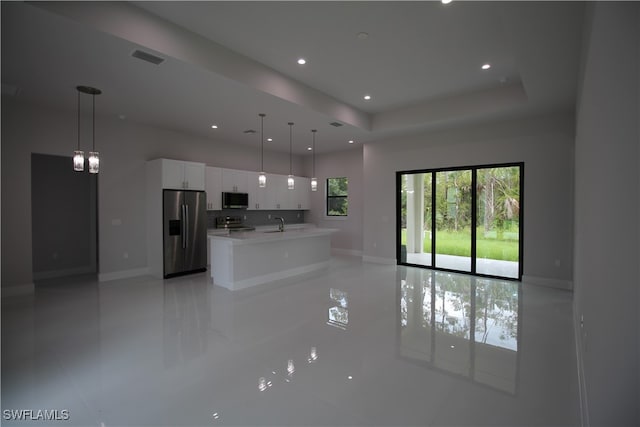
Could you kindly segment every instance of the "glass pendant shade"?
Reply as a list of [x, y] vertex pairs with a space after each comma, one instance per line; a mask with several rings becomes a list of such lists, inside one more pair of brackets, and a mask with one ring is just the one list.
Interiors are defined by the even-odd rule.
[[293, 190], [295, 187], [294, 176], [292, 175], [288, 175], [287, 185], [289, 190]]
[[78, 133], [77, 150], [74, 151], [73, 161], [74, 171], [83, 171], [85, 162], [84, 153], [80, 148], [80, 118], [81, 114], [80, 103], [80, 94], [82, 93], [87, 94], [92, 96], [92, 149], [89, 153], [88, 161], [89, 165], [89, 172], [93, 174], [99, 173], [99, 153], [95, 149], [95, 96], [102, 94], [101, 90], [87, 86], [77, 86], [76, 88], [78, 93], [77, 100], [78, 128]]
[[84, 152], [80, 150], [75, 150], [74, 153], [73, 159], [74, 171], [83, 171], [84, 169]]
[[266, 188], [266, 175], [264, 171], [264, 118], [267, 114], [261, 113], [259, 115], [261, 122], [261, 171], [258, 177], [259, 188]]
[[313, 176], [310, 181], [311, 189], [313, 192], [317, 191], [317, 186], [318, 184], [317, 179], [315, 176], [315, 135], [317, 131], [316, 129], [312, 129], [311, 131], [313, 136], [312, 153], [312, 158]]
[[99, 156], [99, 152], [92, 151], [90, 152], [89, 153], [89, 173], [95, 174], [99, 173], [99, 165], [100, 161]]

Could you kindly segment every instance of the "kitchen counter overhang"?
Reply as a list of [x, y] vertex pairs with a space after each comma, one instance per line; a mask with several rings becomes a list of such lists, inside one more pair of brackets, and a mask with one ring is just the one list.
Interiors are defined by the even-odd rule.
[[210, 235], [211, 275], [215, 284], [231, 290], [237, 290], [313, 271], [328, 266], [330, 258], [330, 235], [339, 230], [322, 228], [289, 229], [282, 232], [272, 230], [262, 231], [235, 232], [220, 236]]

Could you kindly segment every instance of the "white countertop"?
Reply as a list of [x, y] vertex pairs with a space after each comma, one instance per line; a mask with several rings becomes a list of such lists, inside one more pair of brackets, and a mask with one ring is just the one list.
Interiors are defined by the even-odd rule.
[[291, 224], [290, 228], [286, 227], [284, 232], [279, 232], [277, 228], [270, 227], [261, 229], [259, 228], [254, 231], [236, 232], [230, 233], [223, 235], [208, 235], [212, 239], [226, 241], [230, 242], [235, 245], [259, 243], [273, 241], [278, 241], [328, 235], [338, 231], [338, 229], [310, 227], [295, 227]]
[[[241, 231], [234, 231], [230, 233], [229, 229], [219, 228], [207, 228], [207, 236], [217, 236], [233, 234], [246, 233]], [[285, 230], [296, 230], [303, 229], [316, 228], [316, 225], [312, 223], [296, 223], [294, 224], [288, 224], [285, 226]], [[263, 232], [272, 230], [277, 231], [278, 227], [277, 223], [272, 225], [268, 225], [256, 226], [255, 229], [256, 232]]]

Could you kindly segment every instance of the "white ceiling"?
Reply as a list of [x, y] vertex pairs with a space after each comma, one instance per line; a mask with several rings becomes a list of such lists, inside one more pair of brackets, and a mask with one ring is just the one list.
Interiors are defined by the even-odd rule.
[[[572, 111], [575, 103], [584, 4], [580, 2], [455, 2], [445, 6], [438, 2], [270, 2], [62, 2], [24, 3], [2, 2], [2, 71], [3, 97], [7, 85], [19, 88], [18, 98], [58, 108], [75, 109], [77, 84], [96, 86], [104, 92], [96, 101], [100, 113], [234, 143], [260, 145], [260, 134], [244, 134], [247, 129], [259, 130], [258, 113], [266, 112], [264, 136], [276, 139], [266, 147], [278, 151], [289, 151], [289, 122], [294, 122], [294, 152], [304, 154], [311, 142], [311, 129], [318, 129], [317, 152], [326, 152], [349, 148], [348, 139], [358, 144], [418, 131], [554, 111]], [[157, 67], [129, 56], [137, 48], [167, 59]], [[296, 63], [298, 56], [308, 59], [303, 67]], [[479, 67], [486, 62], [493, 66], [485, 72]], [[335, 121], [345, 124], [338, 129], [328, 124]], [[369, 33], [365, 40], [356, 36], [361, 32]], [[363, 94], [371, 94], [372, 100], [364, 101]], [[214, 131], [209, 126], [215, 122], [220, 128]]]

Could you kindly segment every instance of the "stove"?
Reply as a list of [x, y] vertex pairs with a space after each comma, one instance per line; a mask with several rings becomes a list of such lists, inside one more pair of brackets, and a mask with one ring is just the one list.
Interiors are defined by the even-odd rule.
[[241, 216], [220, 216], [216, 218], [216, 229], [226, 229], [230, 231], [251, 231], [255, 230], [255, 227], [248, 226], [243, 223]]

